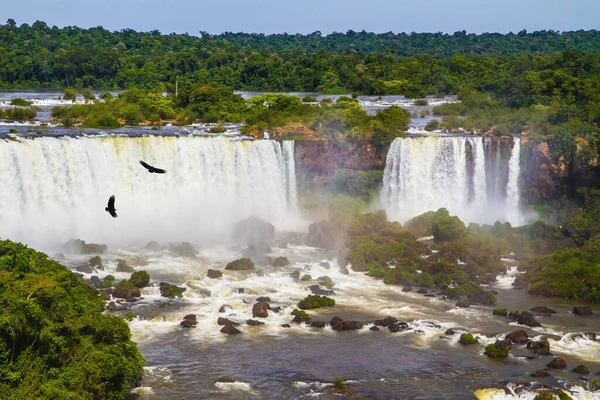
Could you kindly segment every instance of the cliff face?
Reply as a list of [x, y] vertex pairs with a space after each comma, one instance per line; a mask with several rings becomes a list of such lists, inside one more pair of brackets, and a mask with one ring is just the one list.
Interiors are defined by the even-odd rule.
[[367, 142], [362, 142], [357, 144], [349, 143], [340, 143], [325, 139], [318, 140], [303, 140], [295, 142], [296, 156], [296, 166], [297, 172], [301, 180], [314, 183], [327, 181], [333, 174], [336, 169], [343, 168], [358, 170], [382, 170], [385, 166], [388, 147], [380, 151], [371, 144]]

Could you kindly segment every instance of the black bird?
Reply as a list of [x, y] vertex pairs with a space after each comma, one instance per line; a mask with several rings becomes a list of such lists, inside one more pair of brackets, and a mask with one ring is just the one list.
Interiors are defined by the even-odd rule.
[[108, 205], [105, 209], [113, 218], [117, 218], [117, 216], [115, 206], [115, 196], [113, 195], [109, 198]]
[[162, 174], [166, 173], [166, 170], [157, 168], [152, 166], [141, 160], [140, 159], [140, 164], [145, 167], [148, 171], [150, 173], [157, 173]]

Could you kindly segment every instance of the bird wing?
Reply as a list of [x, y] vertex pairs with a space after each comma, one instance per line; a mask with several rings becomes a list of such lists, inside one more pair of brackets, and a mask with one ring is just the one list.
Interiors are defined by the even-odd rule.
[[141, 165], [145, 167], [146, 169], [151, 170], [154, 168], [145, 162], [141, 160], [139, 161]]
[[111, 210], [110, 208], [109, 213], [113, 218], [117, 218], [117, 215], [116, 210], [112, 209]]
[[153, 172], [156, 173], [162, 174], [167, 172], [165, 171], [167, 170], [157, 168], [153, 168]]
[[115, 197], [113, 194], [109, 199], [108, 203], [108, 207], [110, 210], [114, 210], [115, 209], [114, 204], [115, 206]]

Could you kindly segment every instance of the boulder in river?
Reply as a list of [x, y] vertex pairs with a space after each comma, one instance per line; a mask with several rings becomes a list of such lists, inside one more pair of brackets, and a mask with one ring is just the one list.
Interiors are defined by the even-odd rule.
[[159, 289], [162, 297], [173, 298], [178, 297], [182, 297], [182, 293], [187, 289], [183, 287], [179, 287], [165, 282], [160, 282], [159, 285]]
[[266, 325], [264, 324], [266, 323], [256, 320], [250, 319], [246, 321], [247, 325], [252, 326]]
[[318, 328], [325, 328], [326, 325], [325, 322], [321, 321], [314, 321], [311, 323], [311, 327]]
[[471, 306], [471, 304], [469, 300], [467, 299], [460, 299], [456, 304], [457, 307], [462, 308], [467, 308]]
[[547, 307], [543, 306], [537, 306], [530, 309], [533, 312], [539, 315], [546, 316], [548, 316], [556, 313], [556, 311]]
[[533, 316], [529, 314], [521, 313], [518, 318], [517, 322], [522, 325], [526, 325], [530, 327], [540, 327], [542, 326]]
[[223, 333], [231, 335], [233, 335], [241, 333], [241, 331], [233, 326], [232, 324], [226, 324], [228, 325], [224, 325], [220, 332]]
[[326, 296], [335, 295], [335, 293], [333, 290], [321, 289], [319, 285], [312, 285], [308, 288], [313, 294], [317, 295]]
[[128, 301], [132, 301], [136, 298], [141, 296], [140, 289], [134, 285], [131, 281], [127, 280], [123, 280], [117, 284], [113, 292], [113, 296], [118, 298], [122, 298]]
[[402, 292], [412, 292], [412, 287], [410, 286], [405, 286], [402, 288]]
[[177, 256], [177, 257], [196, 258], [198, 252], [192, 244], [188, 242], [183, 242], [179, 244], [173, 244], [169, 245], [169, 250]]
[[338, 238], [338, 231], [333, 222], [322, 220], [309, 225], [308, 232], [306, 239], [306, 244], [309, 246], [321, 248], [333, 248], [337, 244]]
[[268, 316], [268, 311], [270, 308], [269, 304], [264, 302], [259, 302], [255, 304], [254, 303], [252, 310], [252, 314], [253, 318], [267, 318]]
[[158, 242], [154, 241], [151, 241], [143, 248], [150, 251], [159, 251], [161, 250], [161, 246]]
[[187, 328], [196, 327], [197, 323], [196, 315], [194, 314], [188, 314], [183, 317], [183, 319], [180, 323], [181, 326]]
[[554, 358], [551, 362], [546, 365], [548, 368], [555, 369], [562, 369], [566, 368], [566, 361], [561, 357], [556, 357], [558, 358]]
[[580, 316], [589, 316], [593, 315], [593, 313], [591, 307], [587, 306], [574, 306], [573, 309], [573, 313]]
[[374, 325], [378, 326], [382, 326], [386, 327], [392, 324], [397, 322], [397, 319], [391, 316], [388, 316], [383, 319], [374, 321]]
[[589, 370], [586, 366], [582, 365], [579, 365], [573, 369], [572, 372], [584, 375], [589, 374], [590, 371]]
[[141, 288], [148, 286], [150, 279], [150, 278], [149, 274], [145, 271], [138, 271], [131, 274], [130, 280], [136, 287]]
[[503, 358], [507, 357], [511, 348], [510, 345], [506, 344], [505, 341], [496, 341], [496, 343], [487, 345], [485, 348], [484, 353], [487, 357], [492, 358]]
[[390, 324], [387, 327], [390, 332], [395, 333], [402, 331], [403, 331], [409, 328], [407, 323], [403, 322], [398, 322], [400, 323], [395, 322]]
[[224, 313], [228, 311], [228, 309], [230, 310], [233, 308], [229, 305], [225, 304], [221, 306], [218, 311], [220, 313]]
[[240, 244], [256, 244], [273, 240], [275, 236], [275, 229], [274, 225], [255, 216], [251, 216], [236, 223], [233, 227], [232, 237]]
[[518, 344], [522, 344], [527, 343], [528, 339], [528, 334], [523, 330], [520, 330], [512, 332], [505, 337], [505, 340], [509, 340], [513, 343]]
[[507, 309], [505, 308], [495, 308], [493, 312], [493, 315], [497, 315], [506, 317], [508, 314]]
[[216, 279], [222, 277], [223, 273], [221, 271], [212, 269], [208, 269], [207, 274], [207, 278], [212, 279]]
[[549, 377], [552, 375], [546, 370], [539, 369], [541, 370], [536, 370], [535, 372], [531, 374], [531, 377]]
[[478, 337], [474, 337], [472, 334], [468, 333], [462, 333], [459, 339], [459, 343], [464, 345], [475, 344], [479, 342], [479, 338]]
[[331, 319], [330, 325], [331, 325], [333, 330], [340, 331], [353, 330], [362, 329], [363, 325], [363, 323], [362, 322], [354, 321], [345, 321], [340, 318], [336, 316]]
[[126, 260], [120, 259], [116, 261], [118, 262], [117, 263], [116, 272], [131, 273], [135, 272], [135, 270], [133, 267], [129, 266]]
[[546, 339], [542, 339], [539, 341], [531, 341], [527, 342], [527, 348], [530, 349], [534, 350], [534, 353], [537, 354], [543, 355], [550, 354], [550, 344], [548, 340]]
[[255, 265], [254, 264], [250, 259], [246, 258], [242, 258], [233, 261], [227, 264], [225, 268], [227, 270], [232, 270], [236, 271], [241, 270], [249, 270], [254, 269]]

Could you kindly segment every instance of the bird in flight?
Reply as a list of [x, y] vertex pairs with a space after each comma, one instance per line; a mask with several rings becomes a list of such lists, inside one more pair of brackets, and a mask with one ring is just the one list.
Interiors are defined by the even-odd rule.
[[140, 164], [147, 169], [149, 173], [157, 173], [162, 174], [166, 173], [166, 170], [157, 168], [152, 166], [141, 160], [140, 159]]
[[115, 196], [113, 195], [109, 198], [108, 205], [105, 209], [113, 218], [117, 218], [117, 216], [115, 206]]

